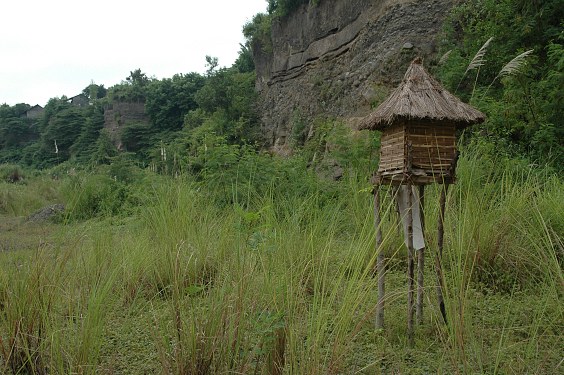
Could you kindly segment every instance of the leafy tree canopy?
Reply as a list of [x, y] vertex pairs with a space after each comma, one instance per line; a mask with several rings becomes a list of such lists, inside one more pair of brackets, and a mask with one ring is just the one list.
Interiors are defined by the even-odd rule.
[[102, 85], [98, 85], [93, 82], [85, 88], [83, 89], [82, 94], [87, 97], [91, 100], [100, 99], [104, 98], [107, 94], [107, 89], [105, 88], [103, 84]]
[[[559, 0], [534, 1], [516, 0], [469, 0], [454, 9], [446, 25], [446, 36], [443, 48], [443, 64], [439, 66], [438, 74], [447, 87], [483, 110], [488, 116], [486, 123], [476, 129], [480, 137], [486, 136], [498, 144], [500, 150], [514, 154], [525, 154], [541, 162], [550, 162], [556, 165], [564, 165], [564, 120], [561, 115], [564, 59], [562, 20], [564, 16], [564, 8]], [[489, 43], [485, 42], [493, 37]]]
[[171, 79], [156, 80], [152, 81], [147, 87], [147, 97], [145, 105], [146, 111], [151, 118], [153, 125], [156, 130], [181, 130], [185, 115], [192, 110], [196, 109], [198, 105], [195, 99], [196, 93], [204, 86], [205, 78], [197, 73], [190, 73], [188, 74], [176, 74]]

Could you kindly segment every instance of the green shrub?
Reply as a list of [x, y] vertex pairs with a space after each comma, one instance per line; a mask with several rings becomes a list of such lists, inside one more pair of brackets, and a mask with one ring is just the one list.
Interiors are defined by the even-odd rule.
[[126, 185], [108, 176], [102, 175], [79, 175], [70, 177], [63, 190], [67, 202], [67, 219], [84, 220], [96, 217], [111, 216], [120, 214], [128, 197], [128, 190]]
[[22, 169], [19, 165], [11, 164], [0, 164], [0, 179], [5, 182], [14, 183], [23, 182], [25, 177]]
[[[13, 183], [0, 181], [0, 214], [4, 214], [12, 216], [25, 216], [29, 215], [35, 211], [50, 204], [61, 203], [59, 191], [61, 184], [44, 174], [38, 174], [38, 172], [29, 171], [24, 173], [27, 176], [23, 183]], [[8, 171], [13, 171], [12, 167], [5, 169]]]

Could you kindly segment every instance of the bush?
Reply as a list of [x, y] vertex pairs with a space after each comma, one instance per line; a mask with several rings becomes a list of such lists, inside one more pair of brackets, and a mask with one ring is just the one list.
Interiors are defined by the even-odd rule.
[[80, 175], [78, 176], [72, 176], [63, 190], [65, 196], [67, 201], [67, 218], [73, 220], [84, 220], [96, 217], [111, 216], [121, 214], [129, 193], [126, 185], [110, 177], [102, 175]]
[[11, 164], [4, 164], [0, 166], [0, 176], [1, 180], [7, 182], [12, 183], [16, 183], [24, 181], [24, 174], [21, 167], [19, 165]]

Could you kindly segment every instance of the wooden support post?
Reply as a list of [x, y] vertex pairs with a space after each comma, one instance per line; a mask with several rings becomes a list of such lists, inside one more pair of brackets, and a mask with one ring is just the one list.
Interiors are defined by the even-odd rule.
[[408, 227], [407, 225], [408, 237], [408, 309], [408, 340], [409, 346], [414, 347], [414, 291], [415, 287], [414, 272], [414, 260], [413, 237], [413, 203], [412, 184], [410, 180], [407, 185], [408, 197], [407, 205], [408, 205], [407, 213]]
[[374, 193], [374, 222], [376, 233], [376, 251], [378, 252], [377, 259], [377, 270], [378, 290], [378, 294], [376, 316], [376, 320], [375, 324], [377, 329], [382, 329], [384, 325], [384, 309], [385, 287], [385, 256], [381, 247], [382, 243], [381, 215], [380, 202], [380, 187], [376, 185]]
[[397, 234], [401, 237], [405, 235], [403, 228], [402, 220], [398, 198], [401, 184], [396, 186], [392, 186], [392, 197], [394, 204], [395, 215], [393, 215], [393, 224], [397, 229]]
[[[417, 324], [421, 325], [423, 322], [423, 306], [424, 284], [424, 248], [420, 248], [422, 249], [417, 250], [417, 293], [416, 312], [416, 316]], [[424, 213], [424, 185], [419, 185], [419, 208], [420, 216], [421, 228], [424, 234], [425, 225], [424, 222], [425, 218]]]
[[443, 294], [443, 288], [442, 263], [442, 259], [444, 236], [444, 224], [445, 212], [446, 198], [449, 185], [446, 182], [441, 190], [440, 203], [440, 208], [438, 224], [438, 251], [435, 257], [435, 267], [437, 279], [437, 296], [440, 310], [445, 323], [447, 323], [447, 318]]

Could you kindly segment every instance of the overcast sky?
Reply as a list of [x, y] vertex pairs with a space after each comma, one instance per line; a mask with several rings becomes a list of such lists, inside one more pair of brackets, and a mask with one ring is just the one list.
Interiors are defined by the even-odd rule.
[[92, 81], [109, 87], [125, 79], [132, 70], [139, 68], [148, 76], [160, 79], [170, 77], [177, 73], [205, 72], [205, 55], [218, 56], [220, 66], [230, 66], [236, 58], [243, 39], [241, 28], [255, 14], [266, 10], [266, 0], [159, 0], [155, 1], [107, 0], [97, 0], [85, 2], [66, 0], [8, 0], [2, 3], [0, 22], [0, 104], [5, 103], [11, 105], [22, 103], [45, 105], [50, 98], [65, 95], [69, 97], [78, 94]]

